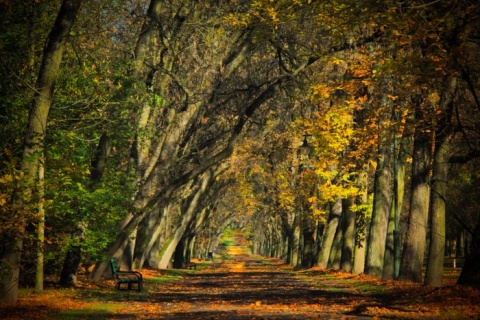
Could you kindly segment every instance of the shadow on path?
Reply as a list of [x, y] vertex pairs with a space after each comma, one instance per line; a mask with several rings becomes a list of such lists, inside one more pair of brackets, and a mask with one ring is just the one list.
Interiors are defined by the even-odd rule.
[[[180, 281], [161, 287], [152, 294], [150, 302], [158, 304], [158, 312], [151, 314], [151, 319], [303, 319], [313, 319], [326, 318], [331, 319], [372, 318], [353, 313], [351, 301], [361, 300], [362, 296], [346, 288], [334, 292], [321, 289], [296, 277], [289, 266], [283, 264], [277, 260], [252, 257], [245, 254], [236, 254], [233, 259], [214, 264], [210, 268], [186, 277]], [[230, 250], [241, 251], [241, 247], [232, 247]]]

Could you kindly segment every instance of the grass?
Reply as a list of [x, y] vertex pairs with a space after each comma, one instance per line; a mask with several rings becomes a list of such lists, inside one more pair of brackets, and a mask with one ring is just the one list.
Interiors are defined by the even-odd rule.
[[61, 311], [54, 315], [53, 314], [53, 319], [58, 320], [85, 319], [104, 319], [108, 316], [114, 314], [115, 311], [121, 308], [121, 305], [117, 305], [110, 303], [93, 303], [95, 304], [90, 304], [88, 308], [74, 309], [73, 310]]

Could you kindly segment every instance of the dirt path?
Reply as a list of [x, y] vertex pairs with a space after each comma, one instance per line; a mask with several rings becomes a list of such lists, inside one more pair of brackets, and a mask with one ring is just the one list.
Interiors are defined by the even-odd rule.
[[27, 294], [16, 303], [0, 305], [0, 319], [18, 320], [29, 319], [39, 320], [94, 319], [176, 319], [185, 320], [200, 319], [204, 320], [223, 319], [395, 319], [480, 319], [480, 290], [448, 284], [440, 289], [407, 282], [387, 281], [362, 275], [354, 275], [349, 273], [315, 268], [304, 270], [294, 270], [280, 260], [251, 256], [245, 246], [228, 246], [226, 252], [214, 262], [201, 262], [202, 271], [141, 269], [145, 279], [145, 288], [142, 292], [130, 291], [115, 292], [113, 280], [105, 280], [94, 284], [86, 282], [72, 290], [50, 286], [43, 295]]
[[157, 319], [306, 319], [316, 319], [323, 318], [334, 319], [363, 318], [347, 314], [350, 308], [343, 308], [342, 299], [353, 299], [353, 293], [333, 294], [301, 280], [292, 273], [290, 267], [277, 260], [267, 260], [263, 258], [254, 258], [242, 252], [243, 248], [232, 246], [230, 254], [234, 259], [215, 263], [209, 268], [163, 287], [161, 292], [155, 292], [151, 298], [158, 303], [158, 313], [150, 316]]

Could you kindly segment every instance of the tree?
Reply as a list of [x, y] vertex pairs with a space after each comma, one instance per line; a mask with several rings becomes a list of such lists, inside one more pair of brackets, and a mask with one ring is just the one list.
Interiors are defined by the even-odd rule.
[[[75, 20], [82, 1], [76, 1], [64, 0], [45, 47], [37, 81], [25, 139], [25, 145], [22, 158], [21, 169], [25, 177], [18, 187], [16, 196], [18, 207], [16, 214], [16, 218], [19, 224], [18, 235], [11, 238], [9, 242], [4, 245], [1, 260], [0, 298], [4, 301], [16, 301], [18, 297], [18, 287], [19, 267], [25, 229], [27, 223], [20, 208], [24, 207], [39, 212], [37, 217], [39, 232], [39, 239], [41, 244], [45, 216], [44, 211], [44, 141], [46, 132], [47, 120], [54, 90], [55, 81], [58, 75], [66, 42], [67, 36]], [[36, 290], [41, 292], [43, 284], [38, 284]], [[39, 265], [43, 263], [40, 252]]]
[[457, 83], [456, 77], [446, 77], [442, 95], [439, 106], [442, 116], [439, 120], [436, 129], [433, 159], [432, 187], [431, 194], [430, 238], [426, 273], [425, 276], [425, 284], [437, 286], [442, 286], [445, 246], [445, 231], [446, 227], [445, 223], [446, 207], [446, 190], [448, 178], [448, 173], [449, 146], [453, 131], [451, 123], [453, 114], [453, 98]]
[[[365, 273], [369, 275], [380, 277], [382, 275], [387, 231], [389, 213], [390, 213], [392, 194], [392, 163], [391, 135], [388, 131], [379, 133], [378, 161], [375, 176], [374, 197], [372, 217], [370, 226], [366, 256]], [[382, 122], [378, 124], [382, 127]], [[387, 121], [384, 117], [383, 121]]]
[[410, 210], [408, 218], [408, 227], [405, 240], [399, 279], [416, 282], [422, 282], [422, 269], [424, 258], [427, 231], [430, 193], [431, 144], [431, 131], [426, 115], [429, 111], [430, 103], [421, 97], [427, 94], [419, 94], [412, 98], [415, 109], [415, 118], [419, 124], [415, 129], [414, 142], [412, 172]]

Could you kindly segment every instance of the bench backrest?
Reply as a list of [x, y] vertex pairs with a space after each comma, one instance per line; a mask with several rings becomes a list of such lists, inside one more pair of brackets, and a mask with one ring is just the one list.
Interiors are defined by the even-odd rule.
[[111, 267], [112, 275], [115, 277], [119, 276], [117, 274], [118, 269], [117, 271], [117, 267], [116, 267], [114, 258], [112, 258], [110, 263]]

